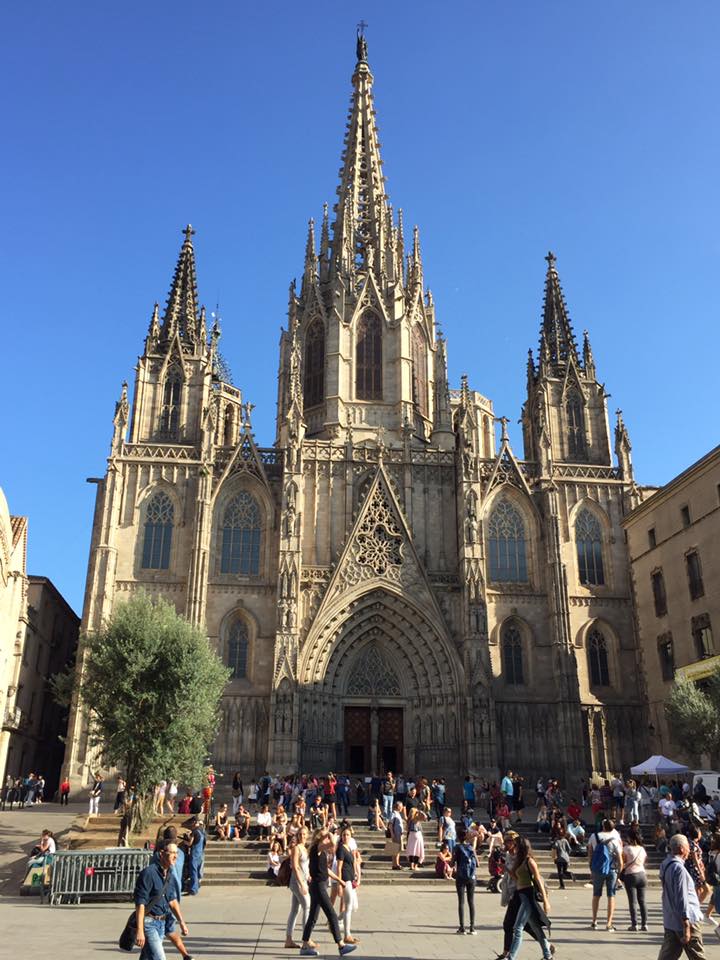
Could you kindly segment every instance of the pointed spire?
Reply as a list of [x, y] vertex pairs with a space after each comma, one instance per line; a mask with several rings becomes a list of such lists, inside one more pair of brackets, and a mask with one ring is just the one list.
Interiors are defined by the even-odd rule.
[[423, 280], [423, 270], [419, 236], [419, 229], [416, 225], [413, 230], [413, 240], [412, 255], [408, 257], [408, 269], [407, 286], [409, 294], [414, 294], [418, 288], [422, 288]]
[[327, 276], [329, 261], [329, 248], [330, 244], [329, 237], [329, 224], [328, 203], [323, 203], [323, 214], [321, 231], [320, 250], [320, 280], [324, 281]]
[[[376, 270], [383, 270], [384, 263], [387, 205], [372, 91], [373, 77], [367, 62], [367, 44], [362, 33], [358, 32], [357, 54], [358, 60], [352, 79], [353, 91], [345, 137], [335, 222], [333, 226], [333, 269], [337, 268], [338, 258], [342, 258], [344, 268], [351, 271], [355, 265], [367, 269], [371, 260]], [[345, 213], [349, 207], [350, 221]]]
[[207, 327], [206, 310], [205, 306], [202, 306], [200, 312], [200, 317], [199, 336], [200, 340], [204, 345], [207, 341]]
[[306, 294], [312, 281], [317, 275], [317, 258], [315, 242], [314, 221], [312, 217], [308, 223], [308, 231], [306, 245], [304, 271], [301, 289], [301, 296]]
[[160, 337], [159, 303], [155, 301], [153, 311], [149, 327], [148, 334], [149, 339], [156, 340]]
[[527, 371], [527, 378], [529, 387], [534, 383], [535, 375], [535, 367], [532, 348], [528, 348]]
[[621, 409], [616, 409], [616, 415], [615, 440], [615, 451], [618, 463], [621, 479], [631, 482], [634, 481], [634, 471], [631, 456], [631, 445], [628, 432], [624, 422]]
[[446, 342], [440, 331], [437, 337], [437, 347], [434, 358], [434, 393], [433, 426], [432, 440], [442, 449], [453, 449], [454, 441], [452, 429], [452, 413], [448, 383], [448, 367]]
[[591, 379], [595, 380], [595, 365], [588, 330], [583, 330], [583, 364], [586, 375]]
[[173, 278], [164, 315], [161, 334], [163, 340], [171, 340], [177, 332], [182, 339], [195, 344], [198, 339], [197, 321], [198, 317], [196, 271], [192, 237], [195, 232], [189, 223], [184, 230], [185, 240], [182, 245]]
[[556, 267], [556, 256], [550, 251], [545, 258], [548, 264], [546, 276], [542, 326], [541, 333], [541, 361], [543, 357], [543, 348], [547, 348], [548, 360], [555, 364], [564, 363], [571, 357], [578, 361], [577, 347]]

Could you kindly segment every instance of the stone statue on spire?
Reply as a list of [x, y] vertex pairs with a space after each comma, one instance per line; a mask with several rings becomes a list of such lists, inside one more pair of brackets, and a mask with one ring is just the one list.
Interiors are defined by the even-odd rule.
[[364, 35], [364, 31], [368, 24], [362, 19], [358, 25], [357, 32], [356, 53], [358, 62], [367, 62], [368, 58], [368, 52], [367, 41]]

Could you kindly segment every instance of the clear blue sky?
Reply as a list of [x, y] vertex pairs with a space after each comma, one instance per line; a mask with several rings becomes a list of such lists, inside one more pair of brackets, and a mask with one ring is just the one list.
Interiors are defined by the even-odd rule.
[[334, 2], [254, 4], [169, 2], [109, 4], [39, 2], [5, 7], [0, 56], [4, 77], [0, 263], [4, 325], [0, 395], [0, 477], [13, 513], [29, 515], [29, 570], [51, 577], [78, 612], [82, 602], [95, 489], [84, 478], [104, 473], [114, 402], [124, 378], [131, 380], [155, 298], [164, 303], [186, 221], [195, 225], [200, 296], [210, 310], [220, 299], [224, 350], [237, 384], [257, 407], [253, 418], [259, 443], [273, 442], [278, 336], [286, 314], [288, 281], [301, 273], [307, 220], [334, 199], [354, 55], [354, 24], [365, 18], [389, 195], [420, 230], [426, 275], [447, 340], [453, 386], [462, 372], [513, 421], [511, 437], [520, 454], [519, 412], [524, 396], [526, 351], [538, 341], [546, 251], [553, 248], [576, 332], [589, 328], [600, 378], [626, 415], [639, 482], [664, 483], [718, 442], [717, 330], [720, 239], [718, 85], [720, 7], [716, 2], [525, 0], [506, 2]]

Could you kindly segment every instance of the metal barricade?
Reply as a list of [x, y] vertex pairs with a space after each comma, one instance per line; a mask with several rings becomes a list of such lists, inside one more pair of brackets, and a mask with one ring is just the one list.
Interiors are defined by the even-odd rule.
[[68, 902], [81, 903], [81, 898], [96, 897], [121, 900], [127, 899], [133, 892], [138, 873], [150, 864], [153, 851], [127, 848], [100, 850], [59, 851], [55, 855], [52, 867], [49, 898], [52, 905]]

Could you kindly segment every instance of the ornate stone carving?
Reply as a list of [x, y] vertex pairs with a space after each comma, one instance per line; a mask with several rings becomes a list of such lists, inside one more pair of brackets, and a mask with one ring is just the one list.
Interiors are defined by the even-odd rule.
[[349, 679], [346, 690], [347, 694], [353, 696], [401, 696], [400, 682], [396, 674], [383, 657], [375, 644], [371, 644], [360, 655]]

